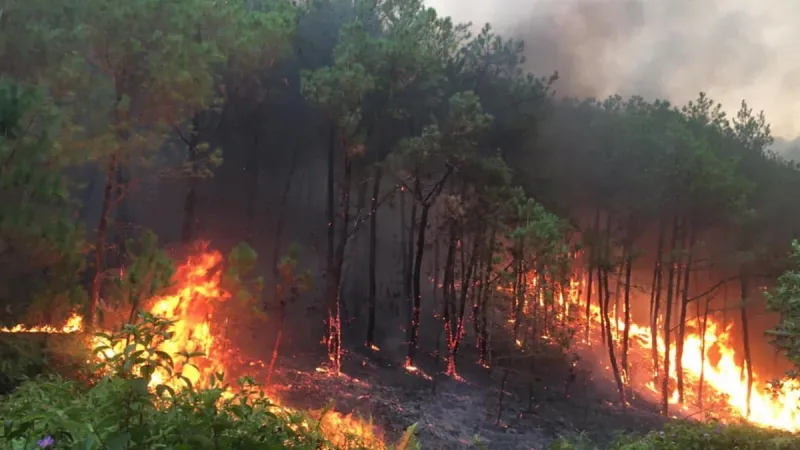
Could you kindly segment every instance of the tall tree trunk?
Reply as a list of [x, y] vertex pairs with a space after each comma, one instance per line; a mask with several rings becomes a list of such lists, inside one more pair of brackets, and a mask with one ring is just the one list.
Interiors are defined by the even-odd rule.
[[327, 168], [326, 191], [326, 210], [328, 222], [327, 229], [326, 277], [332, 278], [334, 270], [335, 234], [336, 209], [335, 211], [335, 160], [337, 131], [336, 127], [332, 123], [329, 138]]
[[[197, 181], [195, 177], [190, 177], [187, 181], [187, 187], [184, 199], [184, 211], [182, 227], [182, 241], [187, 244], [194, 239], [197, 227], [196, 210], [196, 204], [197, 200], [196, 195], [197, 185]], [[199, 114], [194, 114], [192, 121], [190, 134], [186, 142], [189, 163], [193, 166], [199, 161], [199, 153], [197, 147], [199, 143]]]
[[102, 208], [97, 230], [97, 234], [94, 267], [94, 275], [92, 280], [91, 295], [89, 299], [87, 315], [87, 331], [91, 332], [94, 328], [97, 319], [96, 314], [97, 308], [100, 298], [101, 285], [105, 274], [105, 254], [107, 237], [111, 218], [112, 206], [115, 201], [113, 194], [115, 189], [116, 174], [118, 163], [116, 154], [111, 154], [106, 170], [106, 183], [104, 188]]
[[427, 225], [430, 205], [422, 205], [416, 248], [413, 271], [413, 301], [412, 314], [410, 326], [411, 330], [411, 337], [409, 344], [407, 359], [407, 365], [413, 366], [416, 349], [418, 344], [419, 328], [419, 322], [421, 314], [421, 275]]
[[625, 270], [624, 293], [624, 328], [622, 348], [622, 368], [626, 381], [630, 382], [628, 366], [628, 357], [631, 321], [630, 291], [632, 276], [633, 252], [631, 241], [629, 241], [625, 252]]
[[749, 419], [751, 413], [751, 401], [753, 380], [752, 359], [749, 338], [749, 330], [747, 312], [747, 306], [749, 291], [749, 274], [744, 266], [740, 272], [740, 279], [741, 301], [740, 307], [742, 324], [742, 332], [744, 356], [744, 363], [747, 387], [746, 400], [746, 414]]
[[374, 348], [375, 340], [376, 311], [377, 283], [376, 265], [377, 257], [377, 221], [378, 199], [380, 192], [380, 186], [382, 175], [382, 171], [379, 165], [375, 167], [373, 187], [370, 210], [370, 226], [369, 249], [369, 287], [368, 324], [367, 331], [366, 346], [370, 348]]
[[485, 365], [488, 364], [487, 352], [488, 336], [488, 319], [489, 313], [488, 304], [488, 300], [491, 294], [490, 277], [493, 271], [493, 256], [496, 243], [496, 230], [492, 228], [489, 247], [487, 252], [486, 271], [484, 281], [485, 286], [482, 290], [481, 310], [482, 312], [480, 328], [480, 362]]
[[665, 238], [666, 226], [665, 221], [662, 217], [659, 224], [659, 228], [657, 244], [657, 251], [653, 274], [653, 282], [651, 292], [650, 315], [651, 352], [653, 367], [653, 374], [655, 380], [658, 377], [660, 364], [658, 350], [658, 320], [660, 312], [660, 304], [663, 276], [663, 250]]
[[401, 188], [399, 196], [400, 216], [400, 231], [399, 235], [400, 239], [400, 252], [402, 272], [401, 273], [401, 280], [403, 300], [403, 305], [410, 303], [410, 283], [406, 281], [410, 279], [410, 263], [408, 251], [407, 238], [408, 236], [406, 231], [408, 227], [406, 221], [406, 190]]
[[[702, 412], [703, 406], [703, 393], [705, 377], [706, 347], [706, 336], [711, 297], [709, 296], [706, 300], [701, 329], [701, 369], [698, 382], [698, 402]], [[698, 299], [697, 307], [699, 316], [699, 301]]]
[[407, 246], [406, 251], [408, 264], [405, 276], [405, 284], [406, 282], [405, 292], [407, 292], [406, 303], [407, 322], [409, 326], [407, 330], [408, 334], [408, 342], [411, 342], [411, 336], [414, 328], [410, 326], [413, 320], [413, 307], [414, 303], [413, 294], [413, 276], [415, 256], [414, 252], [418, 226], [417, 217], [417, 201], [412, 201], [410, 216], [410, 220], [406, 242]]
[[606, 307], [607, 302], [605, 298], [604, 281], [605, 264], [607, 264], [607, 256], [604, 252], [599, 255], [596, 268], [598, 287], [598, 297], [600, 314], [601, 328], [601, 342], [604, 346], [606, 343], [606, 335], [605, 331], [607, 314]]
[[416, 248], [416, 252], [414, 260], [413, 277], [413, 304], [411, 321], [410, 325], [411, 333], [411, 338], [409, 342], [408, 352], [406, 364], [409, 366], [414, 366], [414, 360], [418, 344], [419, 332], [419, 322], [421, 314], [421, 276], [424, 250], [425, 248], [425, 238], [428, 222], [430, 204], [423, 204], [421, 208], [420, 221], [418, 228]]
[[[328, 283], [328, 315], [327, 319], [328, 331], [328, 355], [331, 362], [333, 373], [339, 374], [341, 369], [341, 305], [340, 290], [344, 258], [349, 235], [349, 218], [351, 198], [350, 194], [352, 178], [352, 165], [343, 142], [340, 146], [344, 156], [343, 166], [344, 170], [341, 191], [341, 201], [339, 214], [341, 221], [339, 229], [339, 236], [333, 260], [332, 276]], [[341, 133], [338, 138], [342, 138]]]
[[273, 290], [274, 300], [278, 301], [279, 308], [277, 330], [267, 374], [266, 386], [271, 385], [271, 379], [279, 354], [287, 312], [287, 293], [285, 288], [281, 289], [280, 257], [281, 253], [281, 243], [285, 226], [288, 200], [296, 168], [297, 158], [298, 151], [293, 151], [291, 155], [290, 169], [282, 193], [275, 233], [272, 260]]
[[604, 257], [602, 262], [603, 268], [601, 281], [605, 297], [603, 307], [602, 305], [603, 320], [605, 324], [605, 339], [609, 354], [609, 358], [613, 374], [619, 395], [620, 406], [624, 408], [627, 406], [625, 391], [615, 353], [615, 345], [611, 327], [611, 323], [609, 314], [610, 300], [609, 277], [611, 270], [611, 264], [610, 260], [611, 250], [611, 228], [612, 220], [610, 212], [607, 216], [606, 231], [606, 239]]
[[684, 379], [682, 359], [684, 350], [687, 312], [688, 311], [690, 278], [695, 241], [695, 235], [694, 230], [691, 230], [688, 248], [688, 253], [684, 271], [683, 282], [683, 289], [681, 298], [678, 335], [676, 341], [676, 370], [678, 394], [680, 403], [684, 404]]
[[470, 287], [472, 284], [472, 278], [478, 258], [480, 239], [480, 233], [474, 237], [474, 241], [466, 270], [462, 277], [459, 309], [456, 330], [453, 343], [450, 348], [450, 352], [448, 366], [448, 373], [451, 377], [457, 375], [455, 363], [461, 341], [465, 332], [464, 327], [464, 321], [467, 299]]
[[520, 240], [518, 244], [518, 249], [515, 272], [516, 278], [516, 309], [514, 313], [513, 337], [515, 341], [518, 341], [518, 332], [525, 309], [527, 299], [526, 298], [525, 271], [524, 259], [525, 251], [524, 243]]
[[247, 191], [245, 195], [247, 200], [246, 209], [246, 222], [245, 237], [248, 242], [253, 244], [252, 238], [256, 228], [256, 208], [258, 197], [258, 186], [260, 182], [261, 161], [260, 148], [260, 132], [256, 131], [254, 138], [252, 149], [247, 159], [246, 170], [249, 174], [245, 184]]
[[441, 337], [444, 332], [445, 338], [445, 345], [448, 346], [452, 335], [450, 327], [450, 313], [451, 309], [450, 304], [452, 300], [451, 293], [451, 289], [453, 289], [453, 279], [455, 275], [454, 267], [455, 265], [455, 254], [457, 239], [455, 232], [454, 226], [451, 221], [446, 257], [445, 261], [444, 276], [442, 290], [442, 300], [441, 302], [442, 310], [440, 319], [442, 323], [442, 327], [437, 334], [436, 350], [438, 359], [440, 353], [440, 349]]
[[670, 379], [671, 329], [671, 315], [672, 309], [675, 279], [676, 263], [674, 254], [677, 246], [679, 229], [679, 218], [676, 216], [673, 221], [671, 244], [669, 255], [669, 260], [667, 295], [665, 307], [664, 328], [664, 342], [665, 350], [663, 358], [662, 391], [662, 412], [663, 416], [667, 417], [669, 413], [670, 385]]
[[[593, 272], [596, 265], [596, 261], [597, 257], [596, 252], [596, 242], [591, 243], [588, 265], [588, 276], [585, 311], [585, 318], [586, 322], [585, 327], [586, 340], [587, 344], [591, 343], [590, 337], [591, 313], [591, 305], [593, 282]], [[597, 206], [595, 216], [593, 233], [595, 235], [592, 240], [596, 241], [599, 230], [600, 212]]]

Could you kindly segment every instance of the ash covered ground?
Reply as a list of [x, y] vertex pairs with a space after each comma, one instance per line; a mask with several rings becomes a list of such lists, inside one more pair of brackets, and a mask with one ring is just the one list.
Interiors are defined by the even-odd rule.
[[507, 377], [501, 407], [499, 400], [504, 371], [487, 369], [470, 362], [474, 355], [465, 354], [460, 365], [461, 381], [437, 373], [435, 359], [429, 356], [418, 364], [425, 375], [406, 371], [398, 361], [390, 361], [378, 352], [355, 350], [346, 354], [343, 365], [343, 375], [338, 377], [319, 371], [313, 363], [320, 355], [303, 355], [284, 358], [278, 376], [281, 400], [288, 405], [315, 409], [322, 408], [333, 399], [337, 411], [372, 418], [375, 425], [382, 430], [388, 442], [396, 442], [408, 426], [418, 422], [418, 434], [423, 449], [451, 449], [478, 448], [519, 450], [543, 449], [560, 435], [586, 433], [597, 442], [602, 442], [623, 431], [642, 431], [663, 425], [654, 403], [641, 398], [633, 398], [629, 407], [623, 410], [616, 405], [617, 393], [607, 376], [595, 376], [593, 372], [603, 372], [600, 361], [594, 361], [591, 352], [585, 352], [569, 390], [565, 393], [570, 361], [562, 355], [540, 356], [531, 370], [533, 382], [529, 383], [513, 373]]

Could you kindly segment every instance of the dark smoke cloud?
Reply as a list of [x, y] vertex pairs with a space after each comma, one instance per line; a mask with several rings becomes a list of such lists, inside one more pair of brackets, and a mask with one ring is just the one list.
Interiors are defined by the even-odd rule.
[[535, 73], [546, 75], [558, 69], [561, 76], [558, 86], [560, 94], [600, 97], [615, 93], [665, 98], [681, 104], [693, 98], [702, 90], [707, 92], [734, 114], [743, 98], [755, 109], [765, 111], [777, 136], [792, 138], [800, 135], [800, 104], [800, 59], [794, 50], [800, 39], [800, 29], [794, 25], [800, 16], [800, 0], [524, 0], [428, 0], [427, 4], [460, 22], [472, 21], [477, 28], [489, 21], [500, 34], [523, 39], [526, 43], [528, 64]]

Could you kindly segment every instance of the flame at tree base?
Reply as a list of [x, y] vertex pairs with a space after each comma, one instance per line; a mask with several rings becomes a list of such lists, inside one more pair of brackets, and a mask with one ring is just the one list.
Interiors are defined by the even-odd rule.
[[[177, 268], [167, 294], [157, 296], [147, 301], [144, 308], [153, 315], [172, 322], [171, 333], [155, 345], [156, 349], [168, 355], [175, 362], [174, 373], [180, 373], [186, 380], [171, 375], [163, 369], [156, 369], [149, 382], [151, 389], [162, 384], [176, 390], [185, 389], [188, 380], [195, 389], [211, 388], [213, 378], [222, 373], [228, 379], [247, 374], [257, 381], [264, 374], [256, 373], [265, 367], [264, 361], [244, 361], [233, 347], [227, 338], [227, 330], [231, 326], [230, 318], [222, 312], [235, 311], [236, 307], [231, 294], [222, 287], [222, 266], [224, 259], [220, 251], [210, 250], [207, 243], [202, 243], [192, 255]], [[348, 443], [356, 442], [374, 448], [384, 448], [383, 440], [380, 433], [368, 422], [348, 414], [324, 410], [308, 412], [319, 422], [319, 428], [332, 444], [346, 448]], [[63, 327], [46, 326], [26, 327], [21, 325], [0, 329], [4, 333], [51, 333], [55, 334], [76, 333], [84, 331], [83, 318], [74, 313]], [[101, 359], [109, 359], [124, 352], [127, 343], [118, 341], [112, 346], [108, 346], [108, 339], [100, 336], [87, 337], [87, 344], [93, 348], [106, 347], [95, 356]], [[272, 395], [267, 395], [279, 411], [288, 414], [296, 413], [295, 409], [284, 406]], [[223, 398], [230, 398], [236, 388], [229, 387]], [[186, 354], [195, 355], [188, 364]]]
[[[708, 317], [704, 328], [701, 317], [687, 320], [683, 352], [681, 359], [684, 377], [684, 402], [681, 406], [677, 382], [676, 345], [677, 333], [673, 334], [670, 356], [670, 371], [668, 381], [668, 403], [686, 410], [690, 405], [723, 422], [732, 422], [745, 418], [754, 425], [793, 432], [800, 432], [800, 381], [789, 380], [776, 387], [771, 387], [768, 381], [754, 369], [748, 409], [748, 388], [742, 364], [737, 363], [737, 353], [732, 340], [732, 324], [725, 328], [712, 317]], [[639, 360], [650, 368], [628, 374], [627, 386], [644, 385], [654, 394], [662, 395], [663, 374], [654, 375], [651, 354], [654, 347], [650, 327], [632, 322], [628, 331], [630, 345], [629, 354], [640, 353]], [[565, 302], [562, 294], [558, 303], [567, 307], [561, 311], [569, 311], [583, 320], [586, 304], [579, 292], [584, 292], [585, 281], [577, 282], [573, 280], [567, 293], [570, 302]], [[592, 303], [589, 307], [591, 325], [589, 336], [583, 336], [583, 344], [593, 347], [607, 348], [599, 336], [602, 316], [598, 305]], [[609, 323], [617, 355], [621, 350], [625, 324], [614, 317]], [[657, 326], [659, 333], [655, 346], [660, 363], [664, 361], [666, 347], [662, 336], [663, 324], [659, 322]], [[702, 399], [698, 395], [701, 378], [703, 387]], [[570, 309], [570, 304], [578, 306]]]

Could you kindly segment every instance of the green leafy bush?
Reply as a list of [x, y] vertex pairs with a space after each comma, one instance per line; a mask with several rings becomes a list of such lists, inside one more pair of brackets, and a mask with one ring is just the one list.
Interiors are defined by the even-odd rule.
[[[722, 425], [715, 423], [674, 422], [666, 425], [663, 431], [653, 431], [643, 436], [625, 435], [618, 438], [610, 445], [602, 448], [610, 450], [784, 450], [792, 450], [800, 448], [800, 436], [786, 432], [760, 428], [745, 424]], [[602, 447], [592, 444], [584, 435], [576, 437], [560, 439], [551, 445], [551, 450], [598, 450]]]
[[[102, 341], [95, 351], [108, 356], [100, 359], [99, 373], [105, 374], [89, 386], [56, 376], [26, 382], [0, 403], [0, 414], [4, 421], [0, 436], [3, 449], [24, 450], [39, 448], [89, 450], [147, 449], [200, 450], [204, 449], [231, 450], [296, 448], [301, 449], [336, 449], [323, 435], [319, 422], [306, 415], [282, 408], [272, 403], [251, 379], [239, 379], [239, 389], [229, 389], [220, 373], [216, 375], [207, 389], [194, 388], [181, 374], [179, 368], [191, 363], [192, 354], [179, 355], [187, 360], [180, 365], [169, 355], [156, 349], [158, 340], [169, 335], [172, 322], [144, 313], [137, 324], [127, 324], [117, 333], [98, 335]], [[152, 375], [157, 372], [165, 375], [163, 384], [150, 389]], [[412, 433], [408, 433], [402, 444], [404, 449], [416, 448]], [[185, 388], [175, 389], [175, 381], [184, 382]], [[108, 350], [122, 348], [112, 354]]]

